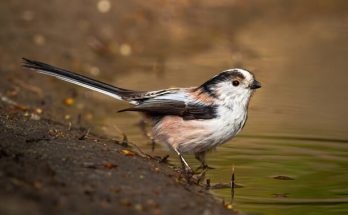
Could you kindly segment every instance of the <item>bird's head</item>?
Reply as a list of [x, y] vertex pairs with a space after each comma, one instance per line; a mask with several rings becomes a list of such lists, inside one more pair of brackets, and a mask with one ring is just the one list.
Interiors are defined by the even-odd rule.
[[243, 69], [236, 68], [232, 69], [226, 70], [215, 76], [199, 87], [204, 90], [212, 96], [218, 99], [227, 103], [235, 102], [239, 102], [243, 104], [247, 104], [251, 96], [255, 90], [261, 87], [261, 83], [257, 81], [252, 73]]

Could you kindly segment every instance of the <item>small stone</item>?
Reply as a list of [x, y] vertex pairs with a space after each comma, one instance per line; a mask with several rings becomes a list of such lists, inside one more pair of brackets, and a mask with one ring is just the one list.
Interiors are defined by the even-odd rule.
[[31, 115], [30, 119], [35, 120], [39, 120], [42, 118], [40, 116], [34, 113], [31, 113]]
[[36, 108], [35, 111], [37, 114], [42, 114], [43, 112], [44, 111], [40, 108]]

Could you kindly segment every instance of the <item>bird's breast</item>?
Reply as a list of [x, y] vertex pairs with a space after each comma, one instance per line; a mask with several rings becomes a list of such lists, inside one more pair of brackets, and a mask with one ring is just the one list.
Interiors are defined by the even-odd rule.
[[218, 134], [220, 134], [222, 138], [221, 142], [223, 142], [233, 137], [241, 130], [245, 123], [247, 116], [247, 110], [242, 107], [237, 107], [235, 106], [234, 108], [224, 107], [220, 107], [218, 111], [219, 118], [218, 116], [217, 120], [217, 124], [219, 125], [217, 130]]
[[185, 120], [179, 116], [166, 116], [160, 119], [155, 125], [153, 129], [153, 133], [156, 140], [165, 143], [171, 147], [178, 149], [182, 152], [192, 152], [194, 153], [208, 150], [217, 146], [218, 145], [223, 143], [235, 136], [241, 129], [245, 122], [246, 116], [246, 112], [241, 110], [222, 107], [218, 109], [218, 114], [216, 118], [204, 120]]

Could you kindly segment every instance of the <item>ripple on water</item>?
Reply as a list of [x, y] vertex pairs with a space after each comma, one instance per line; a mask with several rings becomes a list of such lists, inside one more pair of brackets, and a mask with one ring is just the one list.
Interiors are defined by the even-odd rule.
[[[291, 213], [296, 212], [312, 212], [318, 210], [318, 213], [324, 214], [334, 211], [348, 211], [348, 194], [346, 186], [348, 179], [348, 144], [344, 141], [318, 140], [314, 138], [299, 138], [263, 137], [261, 138], [244, 136], [236, 139], [222, 146], [208, 158], [210, 164], [218, 169], [210, 171], [208, 175], [212, 182], [229, 182], [231, 175], [231, 166], [235, 167], [236, 182], [244, 185], [243, 188], [236, 189], [233, 203], [234, 207], [243, 211], [250, 211], [261, 212], [264, 210], [268, 213], [274, 212], [284, 214], [284, 208], [291, 208]], [[211, 191], [216, 195], [229, 201], [231, 200], [231, 193], [229, 189]], [[273, 179], [275, 175], [289, 176], [296, 180], [279, 180]], [[333, 210], [323, 210], [322, 207], [327, 207]], [[269, 211], [269, 207], [274, 208]]]

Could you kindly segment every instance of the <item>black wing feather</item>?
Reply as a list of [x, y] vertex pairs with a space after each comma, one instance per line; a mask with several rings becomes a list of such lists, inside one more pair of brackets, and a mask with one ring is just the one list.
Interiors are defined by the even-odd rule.
[[180, 100], [160, 99], [149, 99], [136, 106], [129, 108], [121, 110], [118, 112], [131, 111], [146, 112], [146, 113], [154, 116], [175, 115], [183, 117], [185, 120], [198, 119], [211, 119], [217, 116], [217, 105], [207, 105], [199, 103], [193, 103], [193, 102], [185, 104], [185, 102]]

